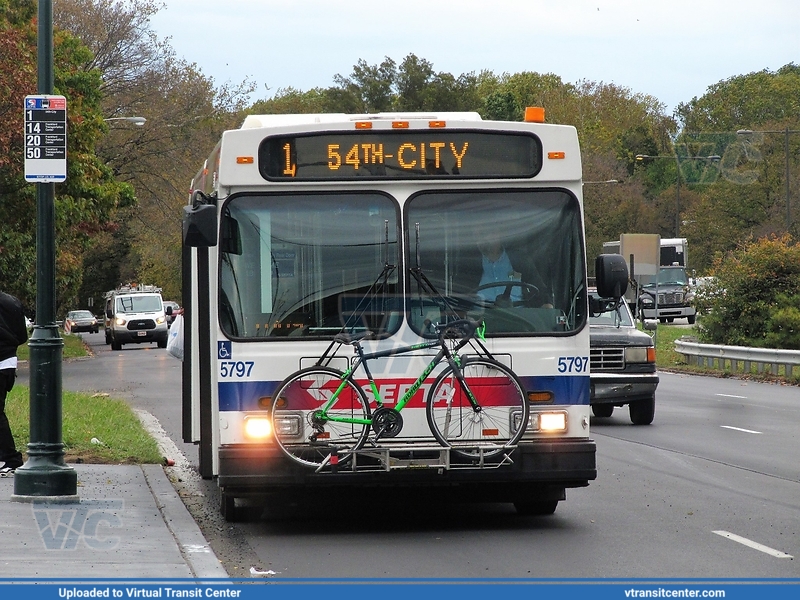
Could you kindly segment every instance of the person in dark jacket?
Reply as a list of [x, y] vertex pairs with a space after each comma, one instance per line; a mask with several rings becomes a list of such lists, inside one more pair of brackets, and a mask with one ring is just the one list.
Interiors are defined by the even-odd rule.
[[25, 318], [19, 299], [0, 291], [0, 477], [5, 477], [11, 474], [19, 467], [23, 465], [23, 458], [21, 453], [16, 449], [11, 429], [5, 411], [5, 404], [8, 392], [12, 389], [16, 379], [17, 357], [17, 348], [28, 340]]

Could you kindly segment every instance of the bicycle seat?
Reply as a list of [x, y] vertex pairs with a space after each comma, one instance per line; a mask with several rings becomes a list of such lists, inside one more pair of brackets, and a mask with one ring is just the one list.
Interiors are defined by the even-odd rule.
[[355, 333], [343, 332], [338, 333], [334, 337], [334, 341], [341, 344], [350, 345], [357, 341], [358, 341], [372, 335], [372, 331], [366, 330], [364, 331]]

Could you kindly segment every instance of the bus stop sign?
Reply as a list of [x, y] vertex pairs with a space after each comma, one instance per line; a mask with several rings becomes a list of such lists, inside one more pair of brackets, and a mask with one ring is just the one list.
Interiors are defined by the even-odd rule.
[[65, 96], [52, 95], [28, 95], [24, 99], [25, 180], [31, 183], [57, 183], [66, 181], [67, 165], [67, 109]]

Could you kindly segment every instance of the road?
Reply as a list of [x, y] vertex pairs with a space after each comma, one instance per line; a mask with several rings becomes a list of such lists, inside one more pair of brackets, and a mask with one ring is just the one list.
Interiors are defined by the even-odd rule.
[[[509, 505], [459, 506], [428, 506], [401, 497], [390, 506], [370, 506], [366, 497], [327, 516], [295, 515], [268, 515], [249, 523], [226, 524], [219, 516], [215, 483], [182, 474], [172, 478], [212, 546], [232, 576], [247, 576], [250, 568], [275, 571], [275, 577], [345, 577], [726, 578], [795, 578], [800, 576], [800, 440], [795, 428], [800, 421], [800, 390], [795, 387], [667, 373], [662, 373], [653, 426], [631, 426], [626, 409], [617, 409], [611, 418], [592, 420], [592, 433], [598, 444], [598, 479], [587, 488], [568, 490], [568, 498], [550, 517], [519, 517]], [[121, 352], [111, 352], [99, 334], [83, 334], [96, 356], [67, 362], [62, 369], [64, 390], [104, 391], [154, 415], [190, 462], [197, 463], [197, 448], [180, 442], [180, 364], [153, 346], [125, 346]], [[26, 369], [19, 369], [23, 385]]]

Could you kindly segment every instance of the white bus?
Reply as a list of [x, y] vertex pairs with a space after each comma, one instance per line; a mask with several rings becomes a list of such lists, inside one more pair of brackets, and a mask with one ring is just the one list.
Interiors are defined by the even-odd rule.
[[[527, 109], [524, 122], [484, 122], [477, 113], [318, 114], [248, 116], [239, 130], [227, 130], [191, 184], [191, 203], [183, 209], [185, 338], [183, 398], [185, 441], [199, 445], [201, 475], [218, 480], [226, 519], [239, 519], [253, 498], [279, 502], [368, 489], [376, 495], [429, 494], [467, 501], [513, 502], [521, 514], [552, 514], [568, 488], [585, 486], [596, 477], [595, 444], [590, 437], [589, 324], [580, 153], [574, 127], [545, 124], [543, 109]], [[512, 369], [524, 386], [530, 408], [525, 436], [497, 460], [456, 456], [434, 438], [425, 417], [426, 392], [445, 363], [435, 370], [402, 409], [402, 427], [394, 427], [391, 437], [371, 438], [349, 463], [313, 469], [288, 459], [274, 435], [308, 436], [307, 416], [291, 430], [270, 422], [274, 391], [285, 378], [327, 356], [326, 364], [344, 370], [354, 362], [353, 347], [334, 343], [338, 334], [371, 332], [361, 343], [369, 353], [418, 344], [417, 351], [388, 355], [369, 364], [374, 386], [363, 372], [355, 376], [370, 399], [391, 408], [414, 384], [434, 355], [435, 325], [466, 317], [485, 323], [484, 345], [494, 358]], [[622, 296], [628, 272], [617, 254], [596, 258], [597, 284], [602, 296]]]

